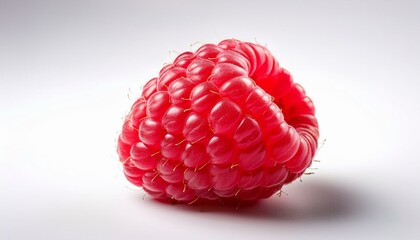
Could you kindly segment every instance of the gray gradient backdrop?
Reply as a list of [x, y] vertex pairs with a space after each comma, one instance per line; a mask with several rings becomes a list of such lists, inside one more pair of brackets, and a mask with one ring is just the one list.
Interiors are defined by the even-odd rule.
[[[418, 227], [420, 194], [417, 186], [419, 171], [419, 131], [420, 7], [419, 1], [137, 1], [24, 1], [0, 0], [0, 240], [29, 239], [201, 239], [417, 239], [420, 233]], [[165, 62], [171, 61], [177, 53], [199, 47], [201, 43], [218, 41], [231, 37], [267, 45], [283, 66], [291, 71], [296, 81], [302, 84], [315, 102], [325, 145], [315, 158], [322, 161], [313, 165], [316, 173], [283, 188], [288, 195], [275, 196], [252, 207], [236, 210], [219, 207], [200, 208], [156, 203], [124, 181], [115, 150], [115, 140], [122, 123], [122, 118], [140, 92], [140, 86], [156, 75]]]

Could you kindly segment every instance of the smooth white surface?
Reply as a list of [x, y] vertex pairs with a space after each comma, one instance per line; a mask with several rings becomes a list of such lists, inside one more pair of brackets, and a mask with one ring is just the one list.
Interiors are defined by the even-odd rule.
[[[416, 239], [420, 233], [417, 226], [420, 196], [417, 184], [419, 169], [419, 107], [418, 87], [420, 63], [420, 5], [418, 1], [197, 1], [3, 1], [0, 7], [0, 239], [234, 239]], [[213, 206], [201, 208], [157, 203], [128, 185], [122, 175], [115, 150], [115, 142], [124, 115], [140, 92], [141, 85], [157, 74], [164, 62], [169, 62], [179, 52], [197, 48], [201, 43], [218, 41], [231, 37], [267, 45], [283, 66], [291, 71], [296, 81], [302, 84], [315, 103], [325, 145], [316, 157], [322, 162], [314, 164], [315, 175], [307, 176], [283, 189], [289, 195], [275, 196], [254, 206], [233, 209]]]

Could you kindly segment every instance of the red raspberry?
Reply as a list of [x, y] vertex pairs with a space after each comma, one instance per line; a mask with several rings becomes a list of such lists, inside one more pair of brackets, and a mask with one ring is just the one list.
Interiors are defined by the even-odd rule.
[[255, 200], [268, 197], [280, 190], [283, 185], [291, 182], [302, 175], [306, 168], [310, 166], [316, 150], [319, 132], [313, 103], [300, 85], [294, 83], [289, 73], [282, 67], [265, 47], [256, 44], [230, 39], [221, 42], [217, 45], [211, 44], [204, 45], [195, 52], [184, 52], [160, 71], [159, 77], [151, 80], [144, 86], [141, 96], [133, 105], [127, 117], [118, 140], [118, 151], [120, 160], [123, 164], [125, 175], [130, 182], [142, 188], [154, 198], [175, 200], [190, 203], [200, 199], [215, 200]]

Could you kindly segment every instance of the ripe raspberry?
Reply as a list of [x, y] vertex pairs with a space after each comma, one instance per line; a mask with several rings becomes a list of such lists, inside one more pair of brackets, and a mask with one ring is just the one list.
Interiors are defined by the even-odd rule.
[[265, 47], [256, 44], [230, 39], [221, 42], [217, 45], [211, 44], [204, 45], [195, 52], [184, 52], [160, 71], [159, 77], [151, 79], [143, 88], [141, 96], [133, 105], [127, 117], [118, 140], [118, 154], [124, 168], [125, 175], [130, 182], [142, 188], [154, 198], [175, 200], [190, 203], [200, 199], [215, 200], [219, 199], [240, 200], [255, 200], [269, 197], [283, 186], [301, 176], [310, 165], [314, 156], [319, 135], [318, 124], [313, 103], [299, 84], [294, 83], [289, 73], [282, 67]]

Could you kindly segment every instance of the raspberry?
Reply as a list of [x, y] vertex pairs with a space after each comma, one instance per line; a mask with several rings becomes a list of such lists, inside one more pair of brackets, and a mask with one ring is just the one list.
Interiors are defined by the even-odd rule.
[[132, 183], [142, 188], [154, 198], [190, 203], [200, 200], [256, 200], [269, 197], [287, 184], [300, 177], [311, 164], [318, 143], [319, 131], [313, 103], [299, 84], [293, 82], [292, 78], [265, 47], [256, 44], [230, 39], [221, 42], [217, 45], [205, 44], [195, 52], [184, 52], [160, 71], [159, 77], [151, 79], [144, 87], [140, 98], [136, 100], [125, 120], [118, 141], [119, 158], [123, 165], [125, 177]]

